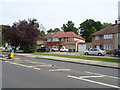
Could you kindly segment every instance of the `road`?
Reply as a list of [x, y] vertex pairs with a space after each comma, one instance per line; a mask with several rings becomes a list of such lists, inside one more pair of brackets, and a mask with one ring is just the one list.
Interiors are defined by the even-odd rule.
[[5, 88], [119, 88], [118, 84], [118, 80], [120, 79], [118, 76], [118, 69], [117, 69], [102, 67], [87, 65], [71, 63], [66, 62], [62, 62], [44, 59], [33, 58], [29, 57], [17, 56], [15, 57], [19, 59], [14, 60], [16, 61], [12, 61], [10, 62], [6, 61], [2, 63], [2, 87]]

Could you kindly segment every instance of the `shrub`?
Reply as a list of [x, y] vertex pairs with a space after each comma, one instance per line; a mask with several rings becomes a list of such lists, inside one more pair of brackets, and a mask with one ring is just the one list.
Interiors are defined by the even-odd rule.
[[113, 50], [109, 50], [105, 52], [108, 54], [112, 54], [113, 52]]
[[36, 51], [36, 46], [34, 45], [25, 45], [21, 46], [21, 47], [23, 51], [23, 52], [28, 53], [32, 53]]

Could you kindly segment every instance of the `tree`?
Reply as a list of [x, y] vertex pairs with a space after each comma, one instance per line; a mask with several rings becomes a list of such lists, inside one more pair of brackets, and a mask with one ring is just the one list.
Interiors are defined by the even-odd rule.
[[63, 24], [63, 27], [60, 28], [64, 30], [64, 32], [75, 32], [73, 33], [78, 34], [78, 29], [75, 27], [73, 22], [72, 21], [68, 21], [67, 24]]
[[48, 33], [51, 32], [57, 32], [61, 30], [58, 28], [54, 28], [56, 29], [51, 29], [47, 31]]
[[79, 29], [80, 29], [80, 33], [83, 38], [85, 38], [86, 42], [91, 42], [91, 34], [101, 29], [102, 29], [102, 25], [100, 21], [95, 21], [91, 19], [87, 19], [87, 20], [81, 23]]
[[[24, 20], [17, 22], [14, 23], [11, 27], [9, 26], [3, 28], [3, 34], [5, 38], [5, 39], [8, 43], [9, 41], [11, 45], [17, 47], [17, 46], [21, 46], [22, 49], [26, 52], [32, 52], [34, 51], [36, 42], [38, 38], [40, 32], [39, 27], [39, 25], [36, 19], [28, 19], [28, 21]], [[25, 49], [26, 47], [30, 47], [26, 49]]]
[[103, 23], [102, 29], [103, 28], [104, 28], [108, 26], [112, 25], [112, 23]]

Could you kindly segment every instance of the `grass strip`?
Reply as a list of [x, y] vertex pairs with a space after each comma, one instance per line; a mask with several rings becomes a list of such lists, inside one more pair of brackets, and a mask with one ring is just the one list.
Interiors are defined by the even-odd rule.
[[104, 58], [94, 57], [84, 56], [80, 56], [68, 55], [56, 54], [46, 53], [42, 53], [41, 53], [36, 52], [32, 54], [41, 55], [56, 56], [61, 57], [71, 58], [82, 59], [91, 60], [102, 61], [115, 62], [120, 62], [120, 59]]

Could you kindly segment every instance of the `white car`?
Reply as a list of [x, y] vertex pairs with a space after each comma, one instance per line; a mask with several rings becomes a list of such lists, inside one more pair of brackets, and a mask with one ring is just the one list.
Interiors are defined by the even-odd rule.
[[98, 49], [96, 48], [92, 48], [94, 49], [87, 50], [83, 53], [86, 55], [91, 55], [89, 54], [93, 55], [97, 55], [101, 56], [106, 54], [105, 50]]
[[60, 50], [60, 52], [68, 52], [70, 50], [65, 47], [62, 47]]
[[55, 46], [54, 45], [51, 49], [51, 51], [58, 51], [58, 48]]

